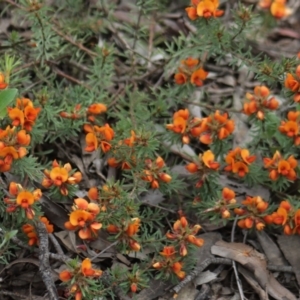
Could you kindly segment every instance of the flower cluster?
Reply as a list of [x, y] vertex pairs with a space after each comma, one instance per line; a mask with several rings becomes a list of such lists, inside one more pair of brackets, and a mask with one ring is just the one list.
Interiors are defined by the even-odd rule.
[[139, 218], [132, 218], [132, 219], [128, 221], [124, 221], [121, 227], [111, 224], [107, 226], [106, 230], [111, 234], [118, 234], [118, 240], [120, 241], [134, 251], [139, 251], [141, 247], [139, 243], [137, 241], [137, 233], [139, 229], [141, 222]]
[[244, 103], [243, 112], [247, 115], [251, 115], [256, 114], [257, 119], [263, 120], [265, 116], [265, 111], [270, 110], [275, 110], [278, 108], [279, 104], [277, 100], [273, 97], [269, 97], [270, 93], [269, 89], [265, 86], [256, 86], [254, 89], [254, 95], [249, 93], [246, 94], [246, 102]]
[[86, 124], [84, 127], [85, 132], [87, 132], [86, 138], [86, 142], [87, 146], [86, 145], [85, 151], [89, 152], [93, 152], [99, 148], [105, 153], [109, 151], [111, 149], [111, 145], [110, 143], [111, 141], [114, 137], [114, 131], [107, 122], [104, 126], [100, 126], [94, 125], [94, 126]]
[[248, 149], [241, 149], [240, 147], [236, 147], [236, 148], [230, 151], [227, 155], [225, 159], [227, 166], [225, 166], [224, 170], [230, 172], [232, 172], [236, 174], [240, 177], [244, 177], [249, 171], [249, 166], [251, 163], [255, 161], [256, 157], [255, 155], [250, 155], [250, 153]]
[[207, 78], [208, 74], [202, 67], [199, 59], [195, 59], [195, 58], [190, 57], [182, 61], [181, 60], [181, 65], [178, 69], [178, 73], [176, 73], [174, 77], [176, 84], [180, 85], [189, 82], [194, 85], [199, 87], [203, 85], [203, 81]]
[[182, 138], [182, 142], [183, 144], [187, 144], [189, 143], [191, 138], [193, 137], [195, 138], [199, 137], [200, 131], [200, 120], [202, 119], [196, 118], [191, 118], [188, 109], [181, 109], [173, 114], [173, 123], [169, 124], [166, 125], [166, 128], [178, 134], [181, 134]]
[[7, 204], [7, 208], [6, 211], [10, 213], [14, 212], [18, 209], [24, 210], [25, 214], [28, 219], [33, 219], [33, 218], [35, 214], [33, 205], [41, 198], [42, 194], [41, 190], [37, 189], [33, 191], [31, 191], [24, 189], [21, 185], [14, 182], [11, 182], [9, 186], [9, 193], [12, 197], [5, 197], [3, 201]]
[[164, 160], [160, 157], [158, 157], [154, 162], [150, 159], [146, 159], [145, 162], [145, 168], [142, 173], [141, 175], [141, 179], [145, 181], [150, 183], [151, 187], [151, 188], [155, 189], [159, 188], [161, 182], [168, 183], [172, 180], [172, 177], [166, 173], [161, 170], [165, 165], [165, 164]]
[[78, 183], [82, 180], [82, 175], [80, 172], [76, 172], [72, 171], [72, 166], [68, 163], [63, 166], [61, 166], [55, 159], [52, 164], [52, 169], [50, 170], [44, 170], [44, 174], [45, 176], [42, 182], [42, 186], [46, 188], [54, 187], [58, 189], [62, 195], [67, 196], [69, 192], [70, 186], [70, 185], [74, 185]]
[[0, 172], [5, 172], [10, 170], [12, 165], [13, 161], [19, 159], [23, 157], [27, 154], [27, 150], [23, 146], [29, 146], [31, 138], [29, 134], [24, 130], [17, 131], [16, 127], [7, 126], [5, 130], [0, 129]]
[[60, 280], [66, 283], [71, 281], [71, 286], [69, 290], [70, 295], [74, 296], [76, 300], [79, 300], [84, 299], [83, 296], [88, 290], [85, 289], [88, 287], [88, 279], [91, 278], [99, 278], [103, 273], [104, 272], [98, 269], [93, 269], [91, 261], [88, 257], [82, 261], [81, 266], [77, 266], [72, 269], [71, 271], [67, 270], [60, 272], [59, 276]]
[[208, 150], [203, 153], [204, 154], [199, 154], [198, 159], [197, 161], [189, 163], [185, 168], [191, 173], [197, 173], [197, 174], [200, 178], [198, 182], [196, 183], [196, 187], [201, 187], [204, 183], [207, 178], [207, 176], [213, 171], [218, 170], [220, 166], [218, 162], [214, 161], [215, 157], [212, 151]]
[[[115, 156], [111, 157], [107, 160], [107, 162], [109, 166], [114, 168], [121, 167], [122, 170], [126, 170], [131, 169], [134, 164], [135, 166], [136, 158], [134, 153], [135, 151], [133, 147], [135, 144], [139, 139], [136, 135], [136, 134], [132, 129], [131, 132], [131, 136], [119, 142], [118, 147], [119, 151], [120, 150], [118, 153], [118, 158], [114, 157]], [[130, 159], [129, 159], [124, 156], [128, 156], [128, 149], [130, 152]]]
[[289, 73], [288, 72], [285, 81], [285, 87], [290, 90], [294, 93], [294, 101], [298, 103], [300, 102], [300, 65], [298, 65], [295, 71], [295, 74]]
[[28, 131], [31, 131], [34, 124], [41, 109], [42, 108], [35, 108], [31, 100], [27, 98], [18, 98], [16, 103], [16, 107], [15, 108], [11, 108], [11, 107], [7, 108], [9, 117], [12, 121], [12, 125], [15, 126], [19, 126], [24, 129]]
[[294, 141], [294, 145], [298, 146], [300, 143], [300, 111], [289, 111], [287, 115], [287, 121], [281, 121], [281, 125], [279, 127], [279, 131], [290, 138], [292, 138]]
[[280, 177], [284, 177], [289, 180], [294, 181], [297, 177], [297, 175], [295, 169], [296, 168], [298, 163], [294, 156], [292, 155], [285, 159], [282, 157], [279, 151], [276, 151], [272, 158], [263, 158], [264, 163], [264, 167], [269, 171], [269, 178], [274, 181], [275, 181]]
[[100, 208], [100, 210], [104, 212], [108, 210], [108, 209], [112, 210], [117, 209], [116, 205], [112, 202], [112, 200], [117, 199], [121, 196], [121, 190], [119, 186], [115, 185], [111, 187], [107, 185], [103, 185], [101, 189], [99, 189], [96, 187], [91, 187], [88, 192], [88, 196], [91, 201], [96, 201]]
[[231, 209], [236, 206], [235, 192], [232, 190], [226, 187], [224, 187], [221, 194], [221, 199], [215, 202], [214, 206], [204, 211], [205, 213], [212, 212], [220, 214], [222, 219], [227, 219], [231, 217]]
[[201, 119], [200, 126], [200, 131], [199, 129], [200, 136], [199, 140], [203, 143], [206, 144], [210, 144], [219, 139], [220, 140], [226, 139], [229, 135], [233, 133], [235, 126], [234, 121], [228, 118], [228, 115], [225, 111], [222, 115], [218, 110], [216, 112], [205, 118]]
[[290, 15], [291, 11], [290, 9], [286, 7], [286, 0], [260, 0], [259, 2], [259, 6], [264, 9], [270, 9], [271, 14], [277, 19], [281, 19]]
[[173, 118], [173, 123], [166, 125], [166, 128], [174, 132], [182, 135], [182, 142], [187, 145], [190, 141], [190, 138], [193, 137], [199, 138], [200, 142], [206, 144], [210, 144], [217, 140], [222, 140], [227, 138], [234, 131], [235, 125], [233, 120], [229, 119], [227, 113], [221, 113], [218, 110], [214, 113], [202, 119], [198, 118], [190, 118], [188, 109], [183, 109], [174, 113]]
[[204, 241], [203, 239], [195, 237], [195, 236], [201, 228], [201, 226], [199, 225], [194, 225], [191, 229], [185, 217], [183, 216], [173, 224], [173, 228], [172, 232], [168, 231], [166, 234], [166, 238], [176, 241], [179, 245], [179, 254], [182, 256], [186, 256], [188, 253], [187, 244], [193, 244], [197, 246], [197, 247], [201, 247], [203, 245]]
[[191, 0], [191, 6], [186, 8], [186, 13], [187, 11], [188, 16], [191, 20], [195, 20], [200, 17], [201, 18], [205, 18], [207, 19], [213, 17], [219, 17], [223, 15], [224, 11], [222, 10], [218, 10], [219, 4], [219, 0]]
[[77, 120], [75, 119], [80, 119], [86, 117], [87, 117], [87, 120], [91, 122], [95, 122], [97, 116], [107, 111], [107, 108], [105, 104], [99, 103], [93, 103], [87, 108], [85, 112], [81, 110], [81, 104], [76, 104], [72, 112], [61, 111], [59, 115], [63, 118]]
[[102, 224], [97, 221], [97, 217], [100, 211], [99, 205], [95, 203], [88, 203], [85, 199], [81, 198], [74, 199], [74, 204], [72, 208], [73, 210], [69, 216], [69, 220], [65, 224], [66, 229], [71, 230], [79, 230], [78, 234], [81, 239], [86, 240], [90, 240], [95, 239], [98, 235], [98, 231], [102, 228]]
[[6, 79], [3, 73], [1, 71], [0, 74], [0, 90], [2, 90], [6, 89], [6, 87], [8, 86], [8, 82], [7, 84]]
[[267, 220], [269, 224], [274, 224], [283, 226], [283, 230], [286, 235], [290, 235], [295, 234], [295, 233], [300, 234], [300, 209], [296, 209], [292, 206], [290, 202], [286, 200], [282, 200], [276, 212], [274, 212], [270, 215], [269, 215]]
[[[37, 233], [34, 226], [30, 224], [24, 224], [22, 227], [22, 231], [26, 234], [29, 240], [28, 239], [28, 244], [31, 246], [35, 245], [39, 245], [39, 241]], [[48, 219], [45, 217], [40, 217], [39, 220], [43, 223], [45, 224], [46, 229], [48, 233], [52, 233], [54, 229], [53, 227], [54, 226], [50, 224]]]
[[264, 214], [268, 207], [268, 203], [263, 200], [260, 196], [254, 197], [250, 197], [248, 196], [241, 204], [245, 207], [239, 208], [235, 208], [234, 211], [235, 214], [242, 217], [242, 219], [238, 221], [237, 225], [241, 228], [246, 229], [256, 228], [259, 231], [264, 229], [265, 225]]
[[154, 263], [152, 267], [159, 270], [162, 270], [163, 272], [167, 277], [171, 275], [171, 274], [175, 274], [178, 278], [182, 280], [185, 276], [186, 275], [184, 271], [182, 270], [183, 266], [183, 262], [178, 260], [182, 258], [179, 257], [179, 259], [176, 255], [176, 251], [174, 247], [175, 246], [165, 246], [160, 254], [162, 257], [159, 261]]

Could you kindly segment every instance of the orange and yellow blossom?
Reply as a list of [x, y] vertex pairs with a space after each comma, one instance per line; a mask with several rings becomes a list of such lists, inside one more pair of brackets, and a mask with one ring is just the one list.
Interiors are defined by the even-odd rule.
[[240, 177], [244, 177], [249, 171], [249, 165], [256, 160], [256, 156], [252, 155], [250, 155], [250, 153], [248, 149], [241, 149], [240, 147], [236, 147], [236, 148], [230, 151], [227, 155], [225, 159], [225, 161], [227, 164], [224, 169], [225, 171], [232, 172], [236, 174]]
[[7, 208], [7, 212], [13, 212], [17, 210], [19, 208], [24, 210], [28, 219], [33, 219], [33, 218], [35, 214], [33, 206], [35, 202], [39, 200], [41, 198], [42, 194], [41, 190], [37, 189], [33, 191], [31, 191], [24, 189], [21, 185], [14, 182], [11, 182], [9, 186], [9, 191], [11, 196], [9, 197], [4, 198], [4, 202], [8, 205]]
[[185, 83], [189, 82], [194, 85], [200, 87], [205, 83], [203, 81], [207, 78], [208, 74], [202, 67], [200, 60], [190, 57], [186, 59], [181, 61], [181, 65], [179, 66], [178, 71], [174, 76], [175, 83], [179, 85], [185, 84]]
[[187, 144], [189, 143], [191, 138], [195, 137], [199, 137], [200, 133], [200, 119], [198, 118], [194, 118], [190, 117], [190, 113], [189, 113], [188, 109], [182, 109], [174, 113], [173, 118], [173, 123], [169, 124], [166, 125], [166, 128], [178, 134], [181, 134], [182, 138], [182, 142], [183, 144]]
[[21, 130], [17, 131], [15, 127], [6, 126], [6, 129], [0, 129], [0, 172], [4, 172], [9, 171], [14, 160], [20, 159], [24, 157], [27, 153], [27, 149], [23, 147], [29, 145], [31, 139], [29, 134], [27, 134], [25, 130]]
[[[135, 149], [132, 147], [141, 140], [140, 139], [132, 129], [131, 132], [131, 136], [119, 142], [118, 146], [116, 147], [121, 147], [119, 148], [123, 150], [121, 152], [126, 157], [115, 158], [117, 157], [112, 157], [108, 158], [107, 162], [110, 167], [114, 168], [121, 167], [122, 170], [128, 170], [132, 168], [132, 166], [136, 164]], [[130, 150], [131, 155], [129, 161], [128, 158], [127, 150]], [[130, 149], [126, 148], [129, 147]]]
[[201, 226], [197, 224], [190, 228], [186, 219], [183, 215], [181, 218], [174, 223], [172, 232], [168, 231], [166, 234], [167, 239], [176, 240], [179, 244], [179, 249], [180, 247], [179, 254], [182, 256], [186, 256], [188, 252], [187, 249], [187, 245], [188, 243], [196, 245], [197, 247], [201, 247], [203, 245], [204, 241], [203, 239], [195, 237], [195, 236], [201, 228]]
[[254, 89], [254, 94], [247, 93], [246, 96], [246, 100], [244, 104], [243, 111], [246, 115], [250, 115], [255, 114], [258, 119], [263, 120], [265, 115], [266, 110], [275, 110], [279, 107], [279, 102], [273, 97], [269, 97], [270, 93], [269, 89], [265, 86], [256, 86]]
[[212, 212], [219, 213], [223, 219], [227, 219], [231, 217], [231, 209], [235, 207], [236, 205], [235, 192], [232, 190], [226, 187], [224, 187], [221, 194], [221, 199], [218, 200], [213, 207], [207, 209], [203, 212]]
[[225, 11], [222, 10], [218, 10], [219, 2], [219, 0], [192, 0], [191, 2], [191, 6], [186, 8], [186, 13], [187, 11], [188, 16], [191, 20], [195, 20], [200, 17], [206, 18], [207, 19], [213, 17], [219, 17], [223, 15]]
[[264, 163], [264, 167], [269, 171], [269, 178], [274, 181], [276, 181], [280, 176], [284, 177], [289, 180], [292, 181], [296, 180], [297, 176], [295, 169], [296, 168], [298, 163], [296, 159], [295, 159], [293, 155], [289, 156], [287, 159], [283, 159], [279, 151], [276, 151], [272, 158], [263, 158]]
[[281, 121], [281, 125], [279, 127], [279, 131], [287, 136], [291, 138], [293, 138], [294, 142], [294, 145], [298, 146], [299, 144], [300, 146], [300, 111], [289, 111], [287, 117], [287, 121]]
[[168, 174], [164, 172], [163, 173], [161, 169], [165, 166], [165, 163], [162, 157], [157, 157], [157, 158], [154, 162], [150, 159], [146, 159], [145, 162], [145, 168], [142, 173], [141, 175], [141, 179], [145, 181], [150, 183], [151, 187], [151, 188], [155, 189], [159, 188], [161, 182], [168, 183], [172, 180], [172, 177]]
[[177, 261], [176, 255], [176, 251], [174, 247], [175, 246], [165, 246], [160, 254], [163, 257], [158, 261], [151, 266], [155, 269], [162, 270], [167, 273], [174, 273], [179, 279], [183, 279], [185, 277], [185, 273], [186, 272], [182, 271], [183, 263], [179, 261]]
[[293, 98], [296, 103], [299, 103], [300, 101], [300, 66], [299, 64], [296, 68], [295, 72], [294, 74], [290, 73], [287, 73], [285, 81], [285, 87], [290, 90], [294, 93], [294, 98]]
[[272, 213], [269, 218], [271, 223], [282, 226], [284, 234], [288, 235], [297, 234], [295, 233], [300, 234], [300, 209], [295, 209], [288, 200], [282, 200], [280, 204], [277, 210], [277, 211]]
[[85, 280], [88, 278], [98, 278], [103, 275], [103, 271], [99, 269], [94, 269], [92, 266], [91, 259], [87, 258], [82, 261], [82, 262], [80, 266], [78, 266], [71, 270], [65, 270], [61, 272], [60, 271], [59, 277], [62, 282], [68, 282], [74, 278], [76, 278], [76, 279], [75, 283], [71, 286], [69, 290], [71, 294], [74, 294], [75, 300], [81, 300], [82, 298], [82, 294], [81, 290], [89, 283]]
[[270, 9], [271, 14], [277, 19], [281, 19], [290, 15], [291, 14], [291, 10], [290, 9], [286, 7], [286, 0], [260, 0], [258, 5], [262, 8], [265, 9]]
[[218, 162], [214, 160], [216, 158], [211, 150], [206, 150], [203, 154], [199, 154], [198, 159], [197, 161], [189, 163], [189, 164], [184, 167], [191, 173], [198, 173], [200, 177], [199, 181], [196, 183], [196, 187], [201, 187], [204, 183], [208, 174], [209, 174], [213, 171], [218, 170], [220, 166]]
[[95, 116], [99, 115], [106, 112], [107, 110], [107, 106], [105, 104], [101, 103], [94, 103], [90, 105], [87, 110], [87, 118], [90, 122], [94, 122], [95, 120]]
[[104, 126], [96, 126], [86, 125], [85, 124], [84, 129], [87, 133], [86, 138], [86, 145], [85, 151], [89, 152], [93, 152], [99, 148], [105, 153], [109, 151], [111, 147], [110, 141], [114, 138], [114, 131], [110, 126], [109, 124], [105, 124]]
[[27, 98], [18, 98], [17, 100], [16, 107], [14, 108], [9, 107], [7, 108], [9, 117], [12, 121], [12, 125], [15, 126], [20, 126], [28, 131], [31, 131], [41, 109], [42, 108], [35, 108], [31, 100]]
[[241, 228], [246, 229], [257, 228], [255, 229], [259, 231], [264, 229], [265, 225], [264, 215], [268, 207], [268, 203], [263, 200], [260, 196], [252, 197], [247, 196], [247, 198], [243, 201], [242, 202], [243, 207], [241, 208], [235, 208], [234, 211], [235, 214], [242, 217], [242, 219], [238, 221], [237, 225]]
[[74, 204], [72, 208], [72, 211], [69, 217], [69, 220], [65, 224], [66, 229], [71, 230], [79, 230], [78, 233], [79, 237], [84, 240], [89, 240], [93, 239], [98, 236], [98, 231], [102, 228], [102, 224], [97, 221], [96, 218], [100, 212], [100, 207], [95, 203], [88, 203], [85, 199], [81, 198], [74, 199]]
[[107, 226], [106, 230], [111, 234], [119, 234], [117, 239], [127, 244], [132, 251], [139, 251], [141, 247], [141, 245], [136, 241], [137, 237], [137, 234], [139, 230], [141, 222], [139, 218], [132, 218], [132, 219], [126, 222], [124, 221], [122, 225], [119, 227], [115, 225], [111, 224]]
[[45, 176], [42, 182], [43, 187], [48, 188], [49, 188], [53, 186], [59, 187], [58, 188], [61, 194], [65, 196], [68, 195], [68, 185], [73, 185], [78, 183], [82, 180], [82, 176], [81, 172], [76, 172], [72, 174], [72, 168], [70, 164], [68, 163], [63, 166], [61, 166], [55, 159], [52, 163], [52, 168], [49, 172], [47, 169], [43, 171]]
[[8, 85], [6, 81], [6, 79], [3, 73], [1, 71], [0, 73], [0, 90], [4, 90]]
[[217, 110], [216, 112], [207, 117], [200, 120], [200, 129], [198, 132], [200, 136], [199, 141], [205, 144], [210, 144], [214, 142], [216, 140], [221, 140], [225, 139], [230, 135], [233, 133], [235, 126], [234, 121], [228, 118], [228, 114], [226, 112], [222, 113], [221, 112]]
[[[29, 224], [24, 224], [22, 227], [22, 231], [26, 234], [29, 240], [28, 241], [28, 245], [32, 246], [35, 245], [39, 245], [39, 241], [37, 233], [34, 226], [33, 226]], [[39, 217], [40, 221], [45, 224], [46, 229], [48, 233], [52, 233], [54, 229], [53, 227], [54, 226], [50, 224], [48, 219], [45, 217]]]

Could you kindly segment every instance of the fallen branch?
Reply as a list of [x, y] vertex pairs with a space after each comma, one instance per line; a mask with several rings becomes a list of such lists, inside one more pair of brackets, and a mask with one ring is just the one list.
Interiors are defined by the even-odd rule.
[[39, 238], [39, 259], [40, 263], [39, 270], [44, 283], [47, 289], [49, 297], [50, 300], [57, 300], [59, 299], [55, 285], [52, 276], [52, 272], [49, 261], [50, 256], [49, 253], [49, 246], [48, 233], [44, 224], [40, 221], [38, 221], [35, 225], [36, 230]]

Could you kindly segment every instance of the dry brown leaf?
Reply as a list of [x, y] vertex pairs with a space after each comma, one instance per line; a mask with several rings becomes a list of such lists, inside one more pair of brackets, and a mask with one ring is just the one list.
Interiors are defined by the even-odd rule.
[[300, 240], [300, 236], [297, 235], [293, 236], [280, 235], [277, 239], [279, 246], [283, 253], [285, 257], [288, 261], [292, 267], [295, 273], [295, 274], [298, 284], [300, 284], [300, 262], [299, 258]]
[[243, 275], [246, 280], [251, 286], [253, 288], [260, 298], [260, 300], [269, 300], [268, 295], [261, 287], [254, 278], [250, 272], [246, 269], [240, 266], [238, 268], [239, 273], [240, 273]]
[[257, 237], [260, 244], [267, 258], [268, 263], [274, 265], [280, 265], [278, 266], [286, 265], [287, 263], [282, 254], [276, 243], [275, 243], [265, 231], [260, 231], [262, 232], [256, 232]]
[[278, 300], [296, 300], [296, 298], [291, 292], [281, 285], [267, 269], [267, 264], [264, 255], [260, 253], [253, 248], [247, 245], [240, 243], [229, 243], [222, 241], [218, 241], [211, 249], [212, 254], [231, 259], [239, 263], [253, 273], [255, 278], [262, 288], [266, 290], [271, 296]]

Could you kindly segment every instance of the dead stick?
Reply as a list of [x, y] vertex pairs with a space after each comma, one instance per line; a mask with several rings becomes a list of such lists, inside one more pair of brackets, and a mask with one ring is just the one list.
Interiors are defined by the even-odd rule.
[[44, 283], [47, 289], [49, 295], [49, 299], [52, 300], [59, 300], [59, 299], [55, 285], [52, 276], [52, 272], [49, 261], [49, 246], [48, 233], [46, 229], [46, 227], [41, 221], [37, 221], [35, 225], [35, 228], [39, 238], [39, 259], [40, 263], [39, 270]]
[[[232, 259], [232, 264], [234, 271], [240, 296], [242, 300], [246, 299], [245, 295], [244, 297], [243, 289], [241, 281], [239, 277], [239, 274], [237, 268], [236, 262], [233, 260]], [[233, 243], [235, 239], [235, 230], [238, 218], [237, 214], [234, 221], [231, 232], [231, 242]]]

